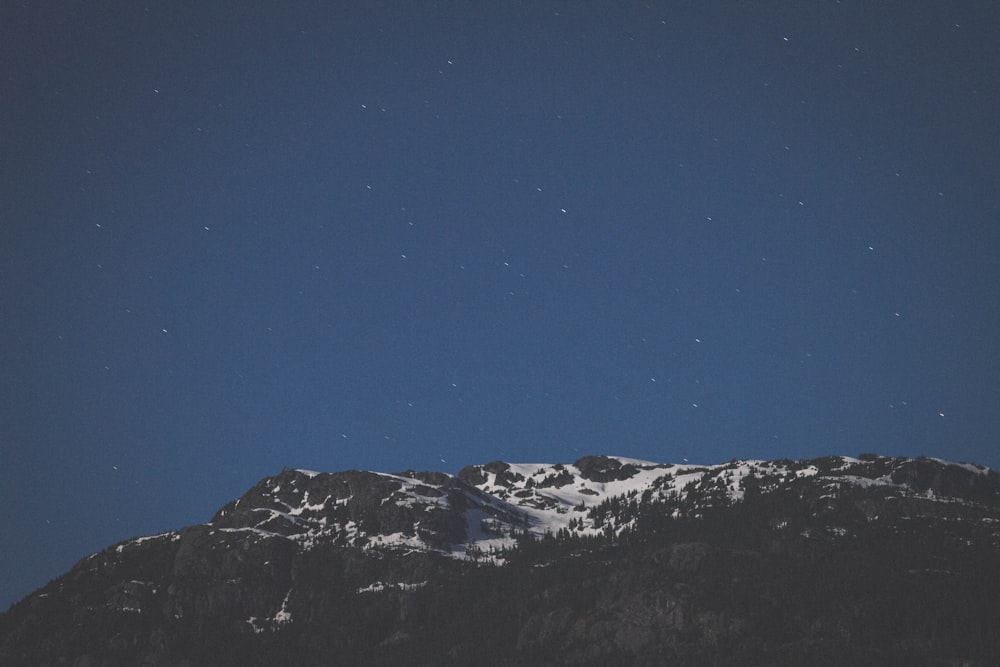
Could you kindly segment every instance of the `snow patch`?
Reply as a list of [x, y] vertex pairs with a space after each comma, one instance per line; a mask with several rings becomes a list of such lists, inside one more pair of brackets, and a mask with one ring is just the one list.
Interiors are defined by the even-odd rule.
[[393, 590], [410, 591], [418, 589], [426, 585], [427, 581], [409, 584], [400, 582], [398, 583], [389, 583], [377, 581], [367, 586], [356, 589], [356, 594], [369, 593], [374, 593], [383, 592], [387, 590]]
[[288, 609], [288, 603], [291, 592], [289, 589], [284, 598], [280, 610], [277, 611], [272, 619], [275, 624], [282, 624], [291, 623], [292, 617]]
[[988, 474], [990, 472], [990, 468], [968, 463], [954, 462], [932, 457], [929, 459], [943, 465], [958, 467], [977, 474], [984, 475]]

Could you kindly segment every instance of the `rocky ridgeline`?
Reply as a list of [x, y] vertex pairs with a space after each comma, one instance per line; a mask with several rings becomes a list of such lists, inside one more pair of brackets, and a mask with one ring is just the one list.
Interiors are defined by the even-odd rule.
[[438, 472], [408, 472], [393, 474], [357, 471], [322, 473], [288, 469], [257, 484], [243, 496], [222, 508], [205, 527], [222, 532], [245, 532], [249, 539], [282, 537], [304, 550], [319, 544], [399, 551], [424, 550], [461, 558], [512, 547], [520, 533], [539, 537], [571, 528], [582, 536], [626, 529], [634, 517], [620, 512], [611, 522], [607, 509], [612, 499], [629, 499], [675, 516], [696, 516], [709, 508], [730, 506], [750, 495], [795, 493], [801, 500], [831, 497], [836, 490], [873, 489], [883, 496], [922, 500], [926, 513], [966, 502], [996, 506], [1000, 499], [998, 473], [983, 467], [922, 458], [830, 457], [805, 461], [735, 461], [711, 466], [660, 464], [618, 457], [590, 456], [571, 464], [512, 464], [499, 461], [463, 468], [456, 477]]

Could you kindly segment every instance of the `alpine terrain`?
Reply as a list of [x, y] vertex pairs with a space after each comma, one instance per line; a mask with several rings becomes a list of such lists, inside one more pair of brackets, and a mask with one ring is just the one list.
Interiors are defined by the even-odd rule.
[[589, 456], [570, 464], [491, 463], [466, 467], [457, 476], [436, 472], [317, 472], [289, 469], [262, 480], [204, 524], [123, 542], [79, 561], [71, 570], [0, 614], [0, 665], [629, 665], [1000, 665], [1000, 474], [985, 467], [926, 458], [891, 458], [866, 454], [799, 461], [737, 461], [716, 465], [654, 463], [613, 456]]

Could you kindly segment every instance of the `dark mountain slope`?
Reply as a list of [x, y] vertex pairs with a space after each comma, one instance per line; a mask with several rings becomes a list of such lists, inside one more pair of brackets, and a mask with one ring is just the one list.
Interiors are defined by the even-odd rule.
[[466, 468], [456, 478], [436, 472], [392, 475], [354, 471], [326, 474], [289, 470], [263, 481], [218, 512], [210, 523], [159, 536], [127, 541], [90, 557], [0, 616], [0, 665], [167, 665], [772, 664], [989, 665], [1000, 652], [1000, 477], [989, 469], [928, 459], [830, 458], [807, 461], [737, 461], [715, 466], [680, 466], [592, 456], [571, 465], [490, 464]]

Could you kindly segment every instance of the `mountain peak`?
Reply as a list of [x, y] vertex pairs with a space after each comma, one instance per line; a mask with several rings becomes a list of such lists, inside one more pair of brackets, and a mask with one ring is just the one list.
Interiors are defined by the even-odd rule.
[[[91, 654], [93, 664], [141, 662], [148, 652], [152, 664], [179, 664], [210, 636], [217, 637], [199, 658], [206, 663], [219, 642], [244, 648], [225, 665], [317, 661], [317, 653], [288, 653], [295, 637], [345, 656], [344, 663], [470, 664], [476, 652], [456, 645], [443, 654], [428, 644], [416, 659], [419, 636], [439, 636], [413, 609], [425, 608], [457, 625], [486, 614], [474, 634], [514, 662], [564, 663], [546, 651], [557, 645], [569, 657], [581, 641], [591, 652], [567, 662], [658, 663], [652, 655], [696, 663], [722, 654], [721, 642], [749, 660], [805, 655], [780, 634], [769, 640], [790, 653], [775, 653], [758, 639], [771, 618], [789, 618], [789, 637], [808, 637], [812, 651], [837, 649], [840, 662], [886, 662], [879, 648], [858, 655], [840, 652], [869, 636], [851, 625], [939, 604], [954, 629], [1000, 617], [994, 603], [1000, 585], [976, 607], [983, 583], [1000, 580], [1000, 475], [986, 467], [931, 458], [828, 456], [803, 461], [741, 459], [713, 465], [658, 463], [608, 455], [585, 456], [572, 463], [489, 463], [464, 467], [459, 473], [284, 470], [262, 480], [218, 511], [208, 523], [121, 543], [81, 561], [72, 570], [0, 615], [0, 663], [49, 665]], [[925, 641], [922, 629], [896, 640], [894, 655], [929, 655], [904, 642]], [[495, 624], [506, 613], [523, 620], [515, 635]], [[801, 606], [816, 595], [835, 596], [828, 610]], [[871, 603], [866, 596], [881, 585], [889, 602]], [[964, 656], [957, 640], [945, 657]], [[842, 599], [844, 586], [862, 597]], [[588, 630], [574, 635], [576, 621]]]
[[214, 528], [289, 539], [308, 549], [320, 543], [378, 549], [430, 551], [461, 559], [512, 548], [522, 533], [540, 537], [572, 528], [579, 535], [596, 535], [629, 528], [629, 520], [611, 521], [596, 508], [615, 498], [637, 498], [648, 504], [655, 503], [673, 515], [696, 516], [713, 507], [723, 507], [743, 501], [747, 494], [767, 494], [799, 487], [816, 495], [841, 487], [876, 488], [899, 497], [998, 503], [998, 474], [988, 468], [928, 458], [893, 458], [866, 454], [859, 457], [831, 456], [802, 461], [735, 460], [713, 465], [658, 463], [617, 456], [591, 455], [570, 464], [493, 462], [465, 467], [455, 476], [440, 472], [407, 471], [394, 474], [356, 470], [332, 473], [287, 469], [258, 483], [240, 498], [224, 506], [209, 522]]

